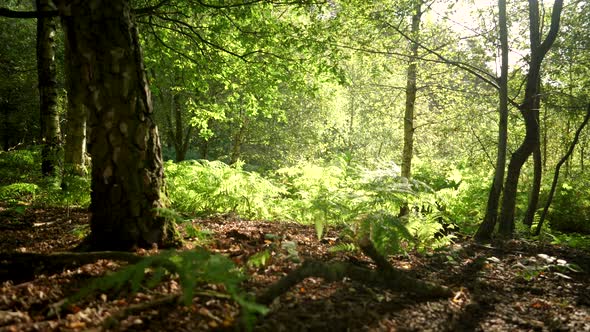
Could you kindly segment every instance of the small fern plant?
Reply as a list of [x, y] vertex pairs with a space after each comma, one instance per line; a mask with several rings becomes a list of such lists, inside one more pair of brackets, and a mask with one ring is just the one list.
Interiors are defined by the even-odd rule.
[[266, 314], [267, 308], [251, 300], [240, 290], [239, 285], [245, 278], [230, 259], [220, 254], [213, 254], [202, 248], [189, 251], [164, 251], [157, 255], [145, 257], [135, 264], [130, 265], [108, 275], [94, 279], [91, 283], [69, 298], [65, 304], [74, 303], [94, 293], [107, 291], [118, 292], [127, 289], [133, 294], [137, 293], [142, 287], [153, 288], [159, 284], [168, 276], [177, 276], [182, 289], [181, 299], [184, 305], [188, 305], [192, 302], [197, 286], [205, 284], [222, 284], [232, 299], [241, 306], [247, 317], [253, 314]]

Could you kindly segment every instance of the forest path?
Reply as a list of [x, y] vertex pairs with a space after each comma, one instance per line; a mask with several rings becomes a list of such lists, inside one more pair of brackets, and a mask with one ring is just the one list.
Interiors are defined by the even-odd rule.
[[[389, 258], [392, 264], [414, 276], [450, 287], [455, 291], [455, 297], [430, 300], [415, 298], [408, 294], [394, 292], [378, 287], [370, 287], [350, 280], [328, 283], [318, 278], [309, 278], [271, 304], [269, 314], [257, 321], [254, 330], [263, 331], [490, 331], [590, 331], [590, 253], [569, 248], [522, 241], [510, 241], [501, 248], [475, 245], [469, 241], [461, 241], [444, 250], [422, 254], [412, 253]], [[42, 275], [33, 280], [16, 284], [5, 282], [0, 286], [0, 331], [70, 331], [93, 330], [134, 331], [173, 331], [234, 330], [239, 310], [234, 302], [225, 298], [216, 285], [203, 285], [190, 306], [180, 306], [169, 300], [180, 291], [178, 280], [169, 280], [152, 290], [143, 289], [137, 294], [119, 293], [97, 294], [70, 307], [58, 317], [50, 315], [50, 307], [85, 284], [90, 278], [118, 268], [120, 264], [104, 260], [52, 275]], [[327, 261], [344, 261], [364, 267], [373, 267], [371, 260], [357, 252], [333, 252], [329, 249], [340, 243], [339, 233], [330, 228], [321, 241], [317, 239], [314, 227], [285, 222], [246, 221], [228, 216], [193, 221], [194, 226], [212, 232], [205, 246], [212, 251], [226, 254], [238, 265], [244, 266], [250, 278], [243, 286], [246, 291], [257, 294], [309, 258]], [[87, 223], [87, 215], [83, 210], [49, 209], [29, 209], [23, 214], [0, 207], [0, 252], [34, 252], [45, 253], [68, 250], [80, 242], [80, 234]], [[253, 254], [268, 252], [264, 265], [257, 267], [245, 264]], [[117, 324], [105, 325], [107, 316], [116, 316]], [[194, 244], [187, 241], [187, 250]]]

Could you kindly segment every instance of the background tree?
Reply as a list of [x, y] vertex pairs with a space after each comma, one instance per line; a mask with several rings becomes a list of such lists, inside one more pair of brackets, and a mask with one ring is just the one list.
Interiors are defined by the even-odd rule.
[[[0, 45], [5, 45], [0, 55], [0, 145], [3, 151], [13, 148], [20, 144], [29, 145], [36, 141], [40, 137], [39, 122], [39, 93], [37, 84], [36, 55], [36, 20], [13, 19], [3, 18], [0, 21]], [[13, 5], [12, 8], [30, 11], [31, 7], [19, 6], [10, 2], [6, 5]]]
[[[42, 150], [42, 173], [47, 176], [57, 176], [59, 173], [59, 164], [61, 164], [61, 154], [62, 148], [60, 128], [60, 118], [58, 108], [58, 101], [56, 63], [55, 55], [56, 21], [55, 17], [39, 17], [37, 20], [37, 66], [40, 102], [40, 118]], [[42, 12], [55, 10], [53, 2], [49, 0], [36, 0], [36, 8]]]
[[[553, 6], [550, 29], [545, 39], [541, 42], [541, 37], [538, 0], [529, 0], [530, 44], [530, 59], [526, 82], [525, 92], [522, 103], [519, 108], [525, 122], [526, 132], [523, 142], [512, 155], [508, 167], [500, 216], [499, 231], [502, 236], [511, 237], [514, 230], [514, 214], [516, 198], [516, 192], [521, 168], [528, 158], [539, 145], [539, 132], [538, 115], [540, 103], [540, 72], [543, 59], [551, 47], [557, 36], [563, 4], [563, 0], [556, 0]], [[538, 193], [531, 193], [537, 196]]]
[[508, 115], [509, 111], [508, 94], [508, 79], [509, 67], [508, 58], [509, 54], [506, 0], [498, 0], [498, 23], [500, 44], [501, 64], [501, 73], [498, 81], [499, 91], [499, 114], [498, 137], [498, 145], [494, 176], [492, 184], [487, 202], [485, 216], [475, 235], [475, 239], [479, 241], [484, 241], [490, 239], [497, 221], [498, 207], [502, 191], [506, 162], [506, 153], [508, 134]]
[[79, 75], [79, 69], [81, 66], [80, 60], [73, 56], [78, 45], [70, 43], [75, 42], [75, 38], [72, 34], [75, 28], [71, 17], [62, 17], [62, 24], [66, 32], [70, 34], [65, 37], [64, 68], [67, 93], [67, 107], [65, 133], [64, 162], [67, 172], [72, 172], [78, 175], [84, 175], [87, 173], [85, 165], [86, 155], [86, 133], [87, 111], [82, 101], [82, 88], [76, 84], [81, 80], [75, 75]]

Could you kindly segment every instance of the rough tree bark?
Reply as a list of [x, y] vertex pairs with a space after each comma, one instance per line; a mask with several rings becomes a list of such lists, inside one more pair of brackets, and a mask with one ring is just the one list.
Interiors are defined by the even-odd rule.
[[75, 0], [61, 3], [60, 14], [71, 18], [73, 29], [65, 34], [72, 37], [71, 43], [77, 46], [70, 55], [80, 60], [80, 75], [75, 75], [79, 81], [73, 83], [82, 88], [83, 102], [89, 112], [89, 150], [92, 160], [91, 206], [91, 232], [81, 249], [124, 250], [135, 247], [166, 246], [176, 243], [177, 238], [172, 223], [159, 215], [155, 208], [164, 207], [164, 176], [159, 135], [154, 121], [150, 91], [146, 77], [136, 29], [131, 20], [129, 1]]
[[506, 239], [512, 237], [514, 229], [514, 219], [516, 200], [516, 196], [520, 173], [523, 165], [539, 144], [539, 126], [537, 119], [539, 91], [538, 90], [540, 78], [541, 63], [557, 37], [563, 5], [563, 0], [555, 0], [553, 8], [550, 28], [545, 40], [541, 41], [539, 10], [538, 0], [529, 0], [530, 38], [530, 47], [531, 53], [529, 65], [529, 70], [527, 74], [524, 100], [520, 107], [520, 112], [524, 119], [526, 130], [524, 140], [518, 148], [512, 155], [508, 167], [508, 172], [506, 177], [499, 222], [499, 234]]
[[[76, 51], [77, 47], [74, 36], [65, 36], [65, 73], [67, 92], [67, 114], [65, 147], [64, 162], [67, 171], [84, 177], [87, 171], [85, 165], [86, 143], [86, 130], [87, 112], [82, 101], [82, 91], [77, 83], [81, 79], [74, 76], [79, 74], [78, 70], [81, 66], [79, 59], [72, 56]], [[66, 32], [72, 35], [74, 28], [71, 17], [62, 17], [62, 24]]]
[[494, 177], [488, 198], [485, 216], [474, 237], [477, 241], [482, 242], [490, 240], [494, 230], [497, 220], [499, 203], [502, 191], [506, 164], [506, 156], [508, 125], [508, 65], [509, 67], [508, 58], [509, 53], [508, 40], [508, 35], [506, 9], [506, 0], [498, 0], [499, 14], [499, 25], [501, 56], [501, 73], [498, 81], [499, 89], [499, 121], [497, 154]]
[[[59, 115], [57, 105], [57, 80], [55, 58], [55, 51], [56, 19], [53, 17], [41, 17], [37, 19], [37, 60], [38, 78], [40, 101], [40, 117], [42, 152], [42, 163], [41, 168], [43, 176], [57, 176], [59, 173], [59, 165], [61, 161], [61, 153], [62, 149], [59, 122]], [[56, 8], [51, 0], [36, 0], [35, 4], [39, 12], [46, 12], [52, 11]]]

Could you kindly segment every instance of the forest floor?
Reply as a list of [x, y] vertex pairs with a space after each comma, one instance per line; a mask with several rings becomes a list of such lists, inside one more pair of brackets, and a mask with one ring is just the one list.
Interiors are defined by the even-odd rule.
[[[482, 246], [465, 239], [443, 250], [429, 253], [410, 253], [389, 258], [392, 264], [414, 276], [450, 287], [456, 293], [452, 298], [418, 299], [407, 293], [394, 292], [380, 287], [364, 285], [347, 279], [330, 283], [318, 278], [308, 278], [272, 303], [268, 314], [258, 319], [253, 328], [257, 331], [577, 331], [590, 331], [590, 253], [569, 248], [516, 240], [505, 243], [501, 246]], [[120, 264], [107, 260], [101, 261], [51, 275], [37, 275], [34, 280], [2, 283], [0, 287], [0, 331], [177, 331], [234, 330], [238, 323], [239, 307], [215, 285], [205, 285], [197, 291], [192, 304], [188, 306], [177, 304], [174, 295], [180, 292], [178, 280], [169, 279], [153, 290], [144, 289], [134, 295], [127, 293], [95, 294], [70, 306], [58, 315], [52, 315], [52, 306], [78, 290], [94, 277], [119, 268]], [[244, 290], [257, 294], [306, 260], [312, 258], [328, 262], [344, 261], [372, 268], [371, 260], [358, 252], [331, 252], [329, 248], [340, 242], [336, 230], [329, 230], [322, 240], [318, 240], [313, 226], [282, 222], [246, 221], [233, 217], [205, 219], [193, 223], [213, 233], [206, 246], [210, 251], [226, 254], [247, 271], [249, 278], [243, 285]], [[80, 231], [88, 221], [88, 214], [81, 210], [49, 209], [29, 209], [22, 215], [12, 213], [0, 204], [0, 252], [29, 252], [46, 253], [70, 250], [80, 242]], [[251, 267], [245, 264], [249, 256], [267, 249], [271, 256], [263, 267]], [[294, 244], [298, 254], [284, 250]]]

